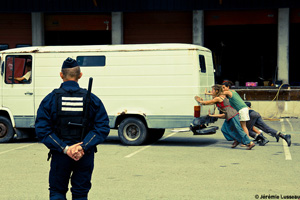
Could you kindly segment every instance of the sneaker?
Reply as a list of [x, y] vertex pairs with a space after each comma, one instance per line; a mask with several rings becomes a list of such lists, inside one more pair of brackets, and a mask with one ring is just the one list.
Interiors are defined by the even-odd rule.
[[289, 147], [291, 144], [291, 135], [290, 134], [286, 134], [284, 137], [284, 139], [287, 143]]
[[261, 146], [265, 146], [265, 144], [266, 144], [270, 141], [261, 133], [260, 135], [262, 139], [261, 138], [261, 143], [258, 144]]

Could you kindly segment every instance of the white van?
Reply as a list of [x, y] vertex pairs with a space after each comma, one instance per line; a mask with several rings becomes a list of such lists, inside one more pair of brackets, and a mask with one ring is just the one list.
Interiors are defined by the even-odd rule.
[[[11, 49], [0, 52], [1, 59], [0, 142], [6, 142], [11, 140], [16, 133], [18, 138], [24, 138], [29, 130], [33, 130], [35, 123], [36, 112], [42, 99], [55, 88], [59, 87], [62, 81], [59, 75], [63, 61], [68, 57], [76, 59], [84, 75], [79, 81], [80, 87], [87, 88], [89, 77], [93, 77], [93, 85], [92, 92], [98, 96], [104, 104], [108, 113], [112, 130], [117, 128], [121, 142], [127, 145], [139, 145], [149, 140], [154, 141], [162, 137], [166, 128], [176, 128], [189, 127], [195, 118], [194, 113], [198, 115], [194, 108], [199, 109], [198, 104], [194, 99], [195, 94], [208, 99], [212, 97], [204, 95], [205, 88], [210, 88], [214, 83], [214, 72], [211, 51], [203, 47], [189, 44], [147, 44], [145, 45], [118, 45], [72, 46], [56, 46], [30, 47]], [[207, 116], [208, 109], [213, 110], [213, 106], [204, 106], [201, 111], [201, 117], [196, 120], [197, 125], [190, 128], [196, 134], [215, 133], [216, 127], [201, 129], [206, 125], [216, 120]], [[13, 78], [23, 76], [27, 71], [25, 63], [32, 61], [31, 79], [25, 81], [18, 81]]]

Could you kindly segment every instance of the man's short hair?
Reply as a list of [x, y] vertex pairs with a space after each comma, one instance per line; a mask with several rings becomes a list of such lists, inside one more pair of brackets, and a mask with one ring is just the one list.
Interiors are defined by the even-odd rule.
[[74, 78], [79, 79], [79, 78], [81, 71], [79, 66], [71, 68], [64, 68], [60, 71], [62, 71], [64, 77], [67, 78]]
[[251, 102], [245, 102], [246, 105], [251, 108]]

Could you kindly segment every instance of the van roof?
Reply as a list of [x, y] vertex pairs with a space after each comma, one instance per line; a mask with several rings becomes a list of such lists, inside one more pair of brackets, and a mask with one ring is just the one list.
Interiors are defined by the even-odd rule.
[[1, 51], [1, 53], [35, 53], [68, 52], [87, 52], [91, 51], [95, 52], [122, 51], [143, 51], [166, 50], [195, 50], [206, 51], [210, 52], [210, 50], [204, 47], [198, 45], [190, 44], [169, 43], [167, 44], [140, 44], [118, 45], [95, 45], [73, 46], [37, 46], [17, 48]]

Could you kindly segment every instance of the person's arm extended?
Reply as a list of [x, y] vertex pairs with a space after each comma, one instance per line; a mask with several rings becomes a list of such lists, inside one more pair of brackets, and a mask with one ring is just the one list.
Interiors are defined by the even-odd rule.
[[223, 91], [223, 94], [230, 98], [232, 97], [232, 92], [230, 91]]
[[205, 95], [212, 95], [212, 92], [208, 91], [207, 92], [207, 88], [205, 88]]
[[26, 78], [22, 77], [15, 77], [14, 80], [21, 81], [22, 81]]
[[225, 114], [209, 114], [208, 116], [212, 117], [221, 118], [225, 118]]
[[214, 99], [206, 101], [202, 101], [204, 100], [200, 97], [199, 96], [195, 96], [195, 100], [201, 104], [204, 105], [212, 105], [217, 103], [220, 102], [220, 98], [219, 97], [215, 97]]

